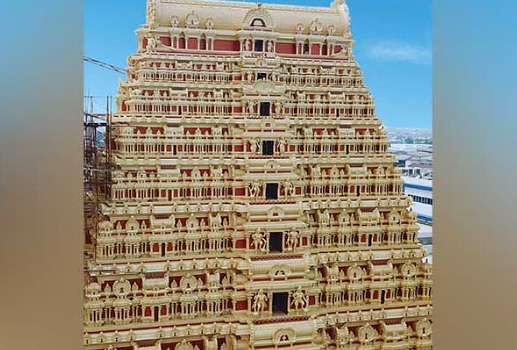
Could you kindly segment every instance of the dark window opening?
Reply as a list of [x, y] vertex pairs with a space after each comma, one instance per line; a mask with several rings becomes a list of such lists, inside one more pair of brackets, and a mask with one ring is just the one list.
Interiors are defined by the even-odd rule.
[[282, 252], [283, 250], [283, 232], [271, 232], [269, 235], [269, 248], [270, 252]]
[[266, 184], [266, 199], [278, 199], [278, 184], [276, 183], [270, 183]]
[[154, 322], [158, 322], [159, 320], [159, 316], [160, 310], [159, 306], [155, 306], [154, 309]]
[[382, 290], [381, 293], [381, 304], [384, 304], [385, 302], [386, 295], [386, 291], [384, 290]]
[[270, 102], [260, 102], [260, 116], [270, 116]]
[[339, 109], [336, 108], [336, 118], [339, 118], [340, 114]]
[[287, 315], [288, 313], [288, 293], [284, 292], [280, 292], [282, 293], [273, 293], [273, 298], [272, 307], [273, 315]]
[[166, 243], [162, 243], [162, 252], [161, 256], [164, 257], [165, 257], [166, 253]]
[[263, 40], [255, 40], [254, 46], [254, 50], [258, 52], [262, 52], [263, 50]]
[[262, 154], [265, 155], [274, 155], [274, 141], [263, 141], [262, 144]]
[[303, 49], [303, 53], [304, 55], [308, 55], [309, 53], [309, 45], [307, 42], [305, 45], [304, 43]]
[[263, 72], [258, 72], [257, 75], [257, 80], [266, 80], [267, 78], [267, 73]]
[[372, 246], [372, 244], [373, 240], [372, 235], [368, 235], [368, 246]]

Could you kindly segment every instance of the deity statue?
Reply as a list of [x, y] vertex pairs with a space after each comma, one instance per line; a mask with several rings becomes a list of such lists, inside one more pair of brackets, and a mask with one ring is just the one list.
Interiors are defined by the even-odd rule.
[[248, 110], [249, 114], [254, 114], [255, 106], [255, 102], [253, 101], [249, 101], [248, 104]]
[[292, 229], [292, 230], [288, 232], [287, 242], [286, 247], [288, 251], [292, 251], [297, 245], [298, 244], [299, 232]]
[[259, 227], [252, 236], [253, 242], [255, 249], [256, 250], [264, 252], [266, 249], [267, 239], [266, 241], [265, 235], [261, 230]]
[[218, 346], [217, 337], [215, 336], [213, 336], [209, 339], [208, 337], [204, 337], [204, 341], [205, 345], [204, 349], [207, 350], [218, 350]]
[[300, 285], [297, 290], [292, 294], [292, 305], [293, 303], [295, 309], [304, 309], [304, 311], [307, 311], [308, 302], [308, 298], [302, 290]]
[[250, 149], [252, 153], [256, 153], [257, 152], [258, 144], [258, 140], [256, 138], [252, 138], [250, 141]]
[[147, 40], [146, 51], [147, 53], [156, 52], [156, 51], [158, 44], [158, 43], [155, 37], [151, 36], [147, 36], [146, 38]]
[[268, 41], [267, 47], [267, 51], [269, 52], [273, 52], [273, 43], [272, 41]]
[[209, 223], [210, 227], [216, 229], [220, 228], [221, 224], [221, 218], [220, 213], [216, 213], [218, 214], [216, 215], [209, 214]]
[[283, 181], [284, 193], [284, 197], [287, 198], [293, 195], [295, 190], [295, 187], [292, 182], [288, 181], [289, 180], [285, 180]]
[[330, 215], [328, 209], [325, 209], [324, 213], [318, 212], [319, 222], [322, 227], [325, 227], [329, 225], [330, 221]]
[[253, 303], [253, 310], [255, 315], [259, 315], [258, 314], [263, 312], [265, 308], [266, 304], [267, 298], [266, 294], [264, 294], [262, 289], [260, 289], [258, 293], [254, 296]]
[[[281, 115], [282, 113], [282, 102], [278, 101], [274, 103], [275, 107], [275, 111], [277, 115]], [[273, 80], [275, 80], [274, 78]]]
[[250, 40], [246, 39], [245, 39], [243, 44], [245, 52], [246, 51], [250, 51], [250, 44], [251, 46]]
[[249, 196], [253, 198], [257, 196], [260, 188], [260, 183], [259, 183], [255, 181], [255, 182], [249, 184], [249, 188], [248, 186], [249, 192]]
[[278, 147], [279, 153], [285, 153], [287, 149], [287, 147], [288, 141], [286, 139], [282, 139], [278, 141]]

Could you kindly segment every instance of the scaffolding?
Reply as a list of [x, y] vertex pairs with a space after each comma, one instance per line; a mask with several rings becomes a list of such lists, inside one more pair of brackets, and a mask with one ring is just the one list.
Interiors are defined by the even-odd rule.
[[85, 259], [90, 259], [95, 257], [94, 243], [97, 236], [97, 226], [102, 217], [101, 204], [109, 200], [111, 187], [111, 130], [112, 108], [112, 96], [84, 96], [83, 142], [84, 157], [83, 176], [85, 247]]

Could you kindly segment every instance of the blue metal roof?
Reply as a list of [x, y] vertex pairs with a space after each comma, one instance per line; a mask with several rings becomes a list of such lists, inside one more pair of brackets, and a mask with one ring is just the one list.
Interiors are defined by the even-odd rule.
[[411, 188], [419, 189], [421, 190], [432, 191], [432, 187], [420, 185], [404, 183], [403, 187], [406, 188], [406, 187]]

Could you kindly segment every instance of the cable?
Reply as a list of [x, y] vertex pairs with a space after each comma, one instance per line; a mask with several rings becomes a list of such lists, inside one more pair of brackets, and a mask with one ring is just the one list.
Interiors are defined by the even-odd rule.
[[84, 56], [83, 59], [85, 61], [90, 63], [95, 64], [104, 68], [109, 69], [116, 72], [123, 74], [125, 74], [125, 70], [116, 66], [88, 57]]

